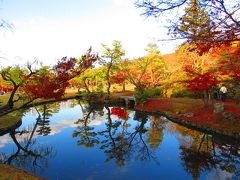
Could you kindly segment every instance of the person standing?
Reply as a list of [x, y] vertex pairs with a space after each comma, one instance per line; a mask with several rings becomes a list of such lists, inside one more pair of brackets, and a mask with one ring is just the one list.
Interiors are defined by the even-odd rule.
[[221, 100], [223, 103], [226, 99], [227, 95], [227, 89], [224, 84], [223, 84], [221, 88], [220, 89], [221, 96]]

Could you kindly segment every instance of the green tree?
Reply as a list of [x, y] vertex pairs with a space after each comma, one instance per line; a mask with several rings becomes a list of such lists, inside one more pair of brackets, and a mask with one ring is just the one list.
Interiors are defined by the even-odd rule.
[[84, 73], [79, 76], [76, 77], [71, 80], [70, 81], [70, 85], [73, 87], [77, 88], [79, 93], [81, 92], [81, 89], [86, 90], [87, 93], [98, 92], [98, 93], [103, 92], [103, 88], [105, 81], [105, 75], [104, 70], [105, 72], [105, 67], [98, 67], [100, 68], [89, 69], [84, 72]]
[[155, 43], [148, 43], [146, 48], [144, 49], [150, 54], [160, 54], [160, 51], [158, 45]]
[[185, 38], [187, 37], [190, 41], [203, 41], [203, 40], [211, 37], [212, 33], [211, 31], [213, 27], [213, 22], [210, 18], [210, 17], [204, 8], [200, 6], [199, 1], [200, 0], [192, 0], [188, 3], [188, 7], [185, 8], [185, 13], [181, 18], [180, 16], [179, 22], [175, 28], [174, 28], [176, 35], [177, 36]]
[[13, 90], [10, 95], [6, 106], [3, 108], [13, 108], [14, 103], [19, 100], [19, 98], [14, 100], [15, 95], [18, 89], [34, 74], [36, 74], [36, 70], [33, 70], [32, 64], [28, 64], [26, 69], [19, 67], [21, 66], [9, 67], [11, 66], [2, 69], [0, 72], [1, 75], [3, 79], [4, 80], [9, 83], [13, 86]]
[[117, 63], [121, 62], [122, 58], [125, 54], [125, 50], [124, 50], [120, 41], [114, 40], [112, 44], [112, 47], [109, 47], [104, 44], [102, 44], [103, 48], [104, 48], [103, 55], [101, 57], [101, 64], [106, 66], [106, 74], [107, 86], [107, 90], [108, 98], [110, 95], [110, 87], [111, 89], [110, 75], [111, 71]]

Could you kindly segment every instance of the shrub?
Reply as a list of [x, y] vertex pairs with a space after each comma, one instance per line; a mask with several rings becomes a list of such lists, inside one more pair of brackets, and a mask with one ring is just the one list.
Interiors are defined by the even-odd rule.
[[142, 104], [146, 103], [148, 98], [154, 97], [159, 96], [157, 97], [161, 96], [162, 98], [162, 92], [160, 88], [154, 88], [152, 89], [148, 89], [143, 92], [139, 92], [135, 94], [135, 97], [138, 104]]
[[188, 91], [188, 90], [185, 89], [183, 90], [176, 91], [172, 93], [171, 97], [183, 97], [198, 98], [202, 98], [202, 93], [196, 93], [198, 92], [193, 93]]
[[148, 89], [144, 91], [144, 94], [146, 94], [146, 96], [150, 98], [151, 97], [162, 96], [162, 92], [161, 92], [160, 88], [155, 88], [151, 89]]

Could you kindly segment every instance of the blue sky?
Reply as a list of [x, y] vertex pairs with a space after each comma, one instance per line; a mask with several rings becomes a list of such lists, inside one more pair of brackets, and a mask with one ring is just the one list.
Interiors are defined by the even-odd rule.
[[164, 25], [163, 20], [156, 20], [152, 18], [147, 18], [140, 16], [141, 11], [135, 8], [132, 0], [41, 0], [2, 0], [0, 3], [0, 18], [7, 20], [14, 25], [12, 31], [1, 30], [0, 35], [0, 50], [1, 56], [7, 59], [1, 59], [0, 65], [4, 66], [16, 63], [22, 64], [27, 61], [31, 61], [35, 58], [47, 65], [56, 63], [56, 60], [64, 56], [75, 57], [79, 57], [92, 45], [93, 50], [99, 53], [103, 50], [101, 44], [106, 44], [110, 46], [113, 40], [120, 40], [126, 51], [126, 58], [132, 58], [142, 56], [146, 53], [144, 49], [149, 42], [156, 42], [163, 54], [173, 52], [178, 44], [177, 42], [161, 42], [155, 40], [166, 38], [166, 30], [160, 27]]
[[10, 19], [15, 20], [25, 19], [30, 17], [34, 18], [39, 17], [44, 17], [52, 19], [71, 18], [82, 16], [90, 14], [98, 14], [105, 11], [111, 10], [112, 5], [114, 1], [108, 0], [72, 0], [68, 1], [64, 0], [20, 0], [22, 1], [16, 0], [2, 0], [1, 6], [2, 8], [2, 13], [4, 16], [8, 16]]

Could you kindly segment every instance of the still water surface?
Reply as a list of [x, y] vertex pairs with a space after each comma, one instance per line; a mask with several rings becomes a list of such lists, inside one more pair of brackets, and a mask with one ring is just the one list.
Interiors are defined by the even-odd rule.
[[168, 180], [182, 179], [186, 180], [191, 179], [223, 180], [232, 179], [240, 179], [240, 151], [239, 144], [233, 142], [192, 130], [176, 124], [163, 117], [157, 117], [148, 115], [138, 112], [115, 107], [92, 107], [75, 100], [70, 100], [65, 102], [51, 104], [35, 107], [24, 113], [21, 126], [7, 134], [0, 136], [0, 161], [25, 170], [43, 178], [55, 180], [96, 179], [142, 179], [146, 180], [151, 179], [164, 179]]

